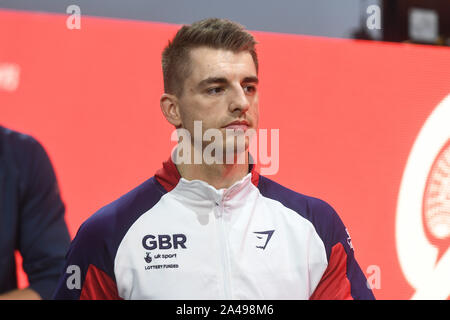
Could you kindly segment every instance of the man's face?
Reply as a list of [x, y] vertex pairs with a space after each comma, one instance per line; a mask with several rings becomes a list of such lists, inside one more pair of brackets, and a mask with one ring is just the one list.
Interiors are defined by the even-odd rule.
[[[258, 93], [257, 86], [258, 82], [256, 70], [251, 54], [247, 51], [236, 53], [226, 50], [201, 47], [190, 50], [190, 75], [185, 79], [182, 97], [178, 97], [181, 126], [189, 131], [192, 138], [194, 134], [194, 121], [202, 121], [202, 133], [211, 128], [218, 129], [222, 132], [225, 145], [230, 140], [226, 141], [226, 130], [245, 130], [257, 128], [259, 116], [258, 109]], [[248, 147], [248, 139], [246, 138], [246, 150]]]

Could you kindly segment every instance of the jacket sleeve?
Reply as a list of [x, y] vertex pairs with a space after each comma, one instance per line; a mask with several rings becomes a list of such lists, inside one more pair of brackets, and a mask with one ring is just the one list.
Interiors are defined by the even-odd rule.
[[321, 279], [310, 298], [312, 300], [371, 300], [375, 298], [368, 284], [365, 276], [355, 258], [354, 251], [350, 236], [347, 229], [333, 208], [324, 202], [315, 204], [315, 209], [326, 215], [327, 224], [323, 224], [323, 229], [319, 230], [325, 245], [328, 261], [328, 265]]
[[23, 268], [28, 277], [29, 287], [36, 291], [44, 299], [51, 298], [63, 266], [65, 255], [70, 243], [70, 236], [64, 219], [65, 207], [61, 199], [55, 174], [49, 158], [43, 147], [31, 137], [22, 140], [22, 145], [17, 147], [16, 152], [20, 152], [19, 158], [20, 164], [20, 193], [18, 237], [17, 248], [23, 257]]
[[62, 300], [115, 300], [122, 299], [119, 297], [114, 272], [114, 252], [110, 248], [110, 242], [113, 242], [113, 237], [110, 228], [114, 222], [108, 219], [108, 214], [101, 210], [89, 218], [82, 224], [70, 246], [70, 248], [66, 256], [66, 262], [61, 276], [58, 283], [53, 299]]

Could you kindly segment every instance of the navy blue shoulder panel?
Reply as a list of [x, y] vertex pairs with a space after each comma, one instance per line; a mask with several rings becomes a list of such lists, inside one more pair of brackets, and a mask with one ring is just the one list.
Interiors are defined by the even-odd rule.
[[328, 261], [329, 261], [332, 247], [341, 242], [347, 255], [346, 264], [347, 268], [346, 273], [351, 285], [351, 294], [354, 299], [374, 299], [372, 291], [368, 288], [366, 278], [355, 258], [349, 234], [344, 224], [336, 212], [329, 204], [322, 200], [304, 195], [293, 191], [265, 177], [260, 176], [258, 187], [262, 195], [268, 198], [278, 201], [286, 207], [294, 211], [312, 223], [315, 229], [325, 246]]
[[[117, 250], [123, 238], [129, 229], [136, 220], [155, 205], [167, 191], [162, 187], [154, 177], [152, 177], [137, 187], [113, 202], [103, 207], [86, 220], [80, 227], [71, 245], [66, 257], [66, 264], [65, 271], [69, 265], [75, 265], [79, 267], [81, 272], [81, 284], [83, 284], [88, 267], [92, 264], [103, 271], [115, 282], [114, 267], [114, 262]], [[80, 296], [81, 290], [67, 290], [66, 282], [69, 274], [64, 274], [61, 278], [56, 292], [54, 298], [59, 299], [76, 299]]]
[[320, 199], [304, 195], [291, 190], [263, 176], [260, 176], [258, 187], [262, 195], [268, 198], [278, 201], [286, 207], [294, 211], [312, 223], [323, 242], [326, 249], [327, 259], [329, 259], [332, 246], [337, 243], [341, 239], [347, 237], [344, 225], [335, 210], [327, 203]]

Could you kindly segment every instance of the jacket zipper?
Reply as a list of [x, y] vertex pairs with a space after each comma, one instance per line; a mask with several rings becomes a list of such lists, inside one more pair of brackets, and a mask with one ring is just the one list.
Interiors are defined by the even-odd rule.
[[219, 226], [219, 238], [221, 254], [222, 264], [223, 285], [224, 293], [224, 299], [231, 299], [231, 284], [230, 267], [230, 263], [228, 241], [228, 237], [225, 228], [225, 223], [223, 215], [224, 212], [223, 207], [223, 200], [220, 200], [220, 203], [216, 203], [217, 205], [216, 207], [218, 211], [218, 219], [217, 219]]

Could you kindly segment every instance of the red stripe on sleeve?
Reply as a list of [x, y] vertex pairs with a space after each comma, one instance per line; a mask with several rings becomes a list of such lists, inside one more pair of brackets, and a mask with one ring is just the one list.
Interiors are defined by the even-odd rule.
[[118, 294], [116, 283], [104, 272], [91, 264], [88, 269], [81, 293], [80, 300], [116, 300], [121, 299]]
[[352, 300], [350, 282], [346, 275], [347, 267], [347, 255], [343, 246], [340, 242], [332, 247], [332, 248], [328, 266], [323, 275], [317, 287], [312, 295], [311, 294], [310, 300]]

